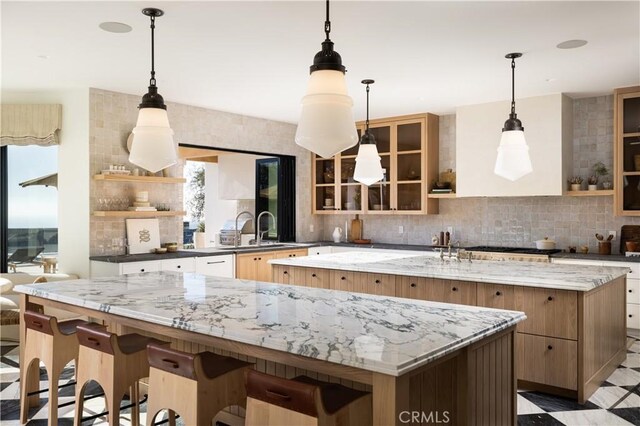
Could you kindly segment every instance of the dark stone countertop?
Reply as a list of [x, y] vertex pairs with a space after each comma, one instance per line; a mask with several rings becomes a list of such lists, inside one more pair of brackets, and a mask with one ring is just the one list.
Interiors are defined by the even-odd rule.
[[579, 253], [574, 253], [563, 252], [551, 255], [551, 259], [573, 259], [580, 260], [603, 261], [630, 262], [631, 263], [640, 263], [640, 257], [627, 257], [621, 254], [603, 255], [595, 253], [589, 253], [585, 254]]

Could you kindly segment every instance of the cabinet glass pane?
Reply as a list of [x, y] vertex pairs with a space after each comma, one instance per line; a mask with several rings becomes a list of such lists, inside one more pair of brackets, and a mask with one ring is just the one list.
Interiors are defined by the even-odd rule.
[[384, 177], [383, 182], [387, 182], [389, 181], [391, 176], [392, 176], [391, 163], [390, 155], [389, 154], [385, 155], [384, 154], [380, 156], [381, 158], [381, 164], [383, 169], [384, 175]]
[[[358, 152], [359, 146], [359, 144], [357, 144], [352, 147], [346, 150], [341, 153], [341, 156], [352, 156], [350, 155], [356, 156]], [[358, 139], [359, 142], [361, 134], [361, 129], [357, 129]]]
[[422, 208], [422, 196], [421, 191], [422, 183], [407, 183], [405, 184], [398, 184], [397, 189], [398, 210], [407, 211], [420, 211]]
[[335, 183], [334, 161], [332, 158], [327, 160], [316, 160], [316, 184], [330, 184]]
[[327, 187], [316, 187], [315, 202], [316, 210], [335, 210], [335, 187], [331, 186]]
[[368, 192], [368, 211], [386, 211], [390, 210], [390, 184], [374, 184], [369, 187]]
[[624, 176], [623, 179], [624, 188], [623, 191], [623, 206], [624, 210], [640, 210], [640, 176]]
[[397, 165], [398, 169], [397, 174], [397, 181], [415, 181], [421, 179], [421, 154], [417, 153], [415, 154], [398, 154], [397, 159]]
[[351, 211], [357, 211], [361, 210], [361, 185], [341, 185], [341, 196], [342, 210]]
[[632, 98], [624, 99], [623, 104], [624, 111], [623, 120], [623, 133], [636, 133], [640, 132], [640, 97], [636, 98]]
[[624, 137], [623, 140], [623, 172], [640, 172], [640, 137]]
[[355, 182], [353, 178], [355, 169], [355, 158], [351, 158], [347, 159], [341, 159], [341, 183], [353, 183]]
[[370, 127], [370, 133], [375, 137], [377, 148], [379, 153], [390, 153], [391, 144], [390, 142], [391, 138], [390, 135], [391, 131], [389, 126], [385, 126], [383, 127], [376, 127], [378, 128]]
[[421, 150], [421, 141], [422, 127], [421, 123], [413, 123], [409, 124], [397, 125], [397, 146], [398, 152], [407, 151]]

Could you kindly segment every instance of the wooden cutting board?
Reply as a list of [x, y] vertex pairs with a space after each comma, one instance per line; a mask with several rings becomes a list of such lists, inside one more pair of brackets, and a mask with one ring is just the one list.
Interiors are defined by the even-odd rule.
[[625, 255], [626, 251], [626, 247], [625, 243], [628, 241], [634, 241], [640, 243], [640, 225], [625, 225], [621, 227], [620, 244], [620, 253]]
[[350, 236], [350, 240], [352, 241], [361, 240], [362, 238], [363, 222], [360, 218], [359, 220], [359, 215], [356, 215], [355, 219], [353, 219], [351, 223]]

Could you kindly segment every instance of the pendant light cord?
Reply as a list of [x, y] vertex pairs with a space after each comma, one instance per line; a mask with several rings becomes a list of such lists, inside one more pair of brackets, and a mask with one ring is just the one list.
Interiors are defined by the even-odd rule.
[[155, 16], [150, 16], [151, 24], [150, 26], [151, 30], [151, 71], [150, 86], [156, 86], [155, 71], [155, 65], [154, 44], [154, 40], [155, 20]]
[[365, 121], [366, 129], [367, 134], [369, 130], [369, 90], [370, 92], [369, 84], [367, 84], [366, 87], [367, 100], [366, 105], [366, 123]]
[[325, 29], [324, 29], [326, 37], [326, 41], [329, 41], [330, 39], [329, 35], [331, 30], [330, 13], [330, 11], [329, 0], [327, 0], [326, 3], [326, 12]]
[[511, 110], [511, 114], [515, 114], [515, 58], [512, 58], [511, 64], [512, 78], [512, 93]]

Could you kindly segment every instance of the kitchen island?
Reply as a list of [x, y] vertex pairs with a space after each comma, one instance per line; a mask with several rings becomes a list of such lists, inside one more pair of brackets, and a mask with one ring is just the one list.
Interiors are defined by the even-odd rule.
[[121, 333], [135, 331], [170, 340], [175, 348], [193, 352], [209, 350], [254, 362], [259, 371], [286, 377], [302, 374], [372, 392], [374, 425], [404, 424], [413, 411], [435, 419], [448, 418], [454, 424], [515, 424], [516, 402], [514, 345], [516, 324], [526, 319], [522, 312], [517, 312], [302, 287], [171, 272], [152, 272], [123, 276], [19, 286], [14, 289], [21, 294], [21, 312], [33, 304], [56, 307], [104, 321], [114, 331]]
[[528, 319], [518, 325], [516, 338], [517, 374], [519, 387], [575, 398], [583, 404], [599, 386], [626, 358], [626, 311], [625, 282], [628, 268], [563, 265], [535, 262], [475, 261], [449, 259], [443, 260], [429, 256], [360, 252], [350, 252], [292, 259], [271, 260], [275, 282], [407, 298], [524, 311]]

